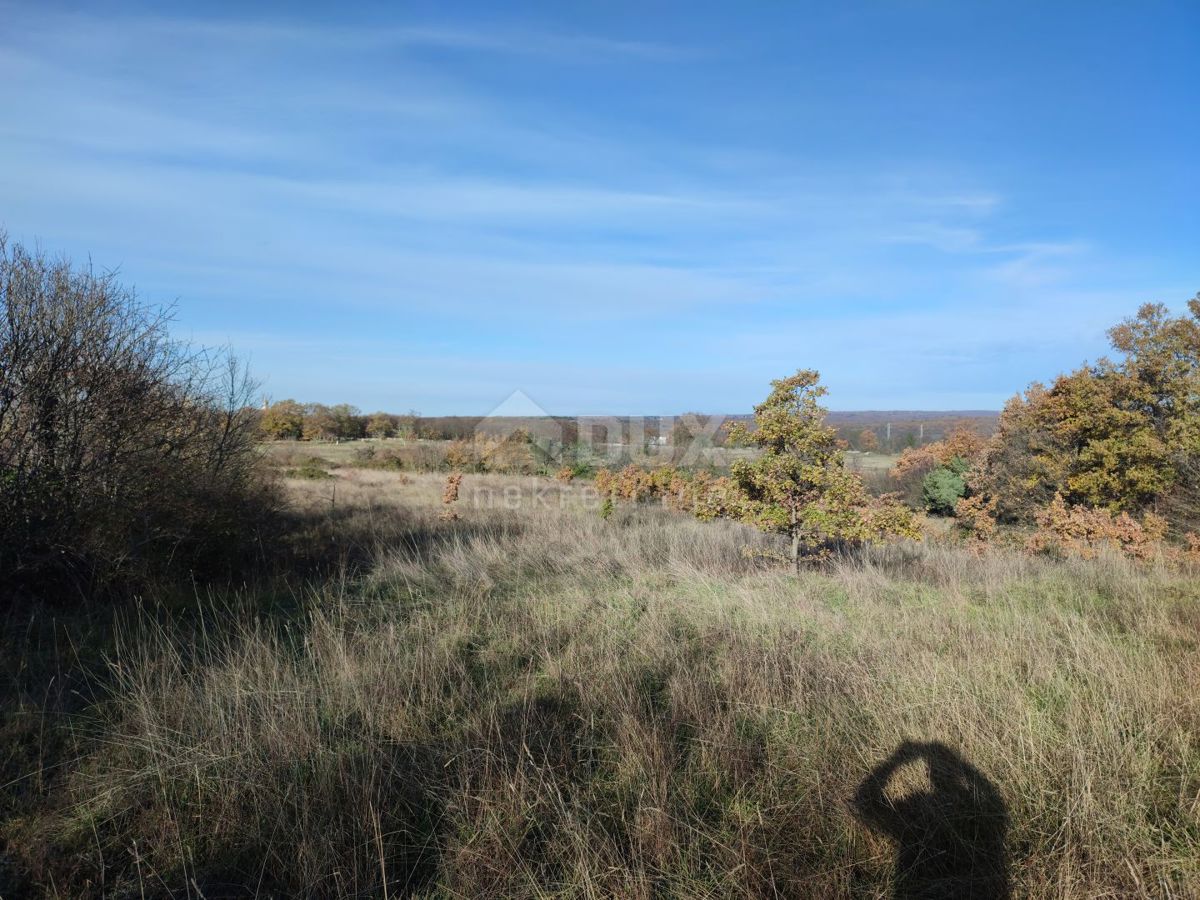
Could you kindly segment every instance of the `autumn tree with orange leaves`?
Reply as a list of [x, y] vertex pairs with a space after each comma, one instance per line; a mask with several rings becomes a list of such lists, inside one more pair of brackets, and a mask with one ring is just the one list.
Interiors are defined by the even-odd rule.
[[763, 530], [784, 533], [790, 538], [790, 558], [798, 570], [803, 559], [821, 559], [836, 549], [892, 535], [919, 536], [911, 516], [891, 500], [884, 500], [874, 509], [859, 477], [845, 468], [843, 454], [835, 429], [825, 423], [826, 411], [818, 401], [826, 392], [815, 370], [802, 370], [793, 376], [772, 382], [772, 393], [754, 409], [754, 430], [736, 423], [730, 437], [757, 446], [763, 452], [753, 460], [736, 460], [731, 469], [731, 482], [743, 500], [738, 505], [739, 517]]
[[1162, 511], [1179, 525], [1195, 525], [1200, 515], [1200, 385], [1200, 296], [1188, 303], [1189, 314], [1172, 318], [1164, 305], [1149, 304], [1109, 332], [1110, 343], [1123, 357], [1115, 361], [1107, 358], [1057, 378], [1049, 388], [1036, 383], [1005, 406], [994, 443], [984, 455], [971, 487], [994, 498], [1002, 518], [1028, 522], [1058, 496], [1067, 504], [1118, 512]]

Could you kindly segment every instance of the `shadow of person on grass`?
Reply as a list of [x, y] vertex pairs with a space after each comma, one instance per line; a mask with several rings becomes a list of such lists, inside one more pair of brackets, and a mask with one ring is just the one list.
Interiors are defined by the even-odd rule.
[[[1005, 900], [1011, 896], [1004, 840], [1008, 821], [1006, 806], [996, 786], [952, 749], [939, 742], [920, 743], [905, 740], [892, 755], [870, 773], [857, 790], [853, 803], [856, 814], [866, 825], [897, 842], [893, 896], [899, 900], [942, 898], [973, 898], [977, 900]], [[907, 764], [923, 762], [928, 785], [905, 795], [889, 797], [888, 788], [896, 773]]]

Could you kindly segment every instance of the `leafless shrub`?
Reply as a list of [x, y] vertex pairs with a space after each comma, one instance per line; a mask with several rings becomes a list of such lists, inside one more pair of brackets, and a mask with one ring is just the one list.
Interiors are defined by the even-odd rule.
[[257, 475], [252, 416], [247, 405], [256, 387], [243, 364], [229, 353], [198, 350], [172, 339], [168, 331], [169, 312], [143, 303], [111, 273], [100, 273], [11, 244], [0, 234], [0, 507], [0, 572], [7, 583], [46, 586], [51, 575], [94, 586], [172, 561], [200, 567], [213, 566], [244, 546], [248, 527], [253, 527], [266, 491]]

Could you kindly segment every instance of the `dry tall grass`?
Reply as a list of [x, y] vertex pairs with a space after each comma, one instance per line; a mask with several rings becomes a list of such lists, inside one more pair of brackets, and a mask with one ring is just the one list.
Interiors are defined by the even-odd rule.
[[[942, 743], [994, 786], [1000, 804], [948, 835], [960, 844], [989, 829], [988, 891], [1008, 880], [1018, 897], [1191, 897], [1200, 895], [1200, 606], [1194, 577], [1112, 558], [1062, 563], [997, 553], [980, 556], [950, 547], [895, 547], [797, 578], [746, 547], [770, 550], [770, 539], [728, 523], [702, 523], [655, 508], [622, 508], [603, 521], [573, 483], [467, 476], [456, 522], [440, 518], [441, 477], [355, 470], [330, 481], [293, 483], [307, 546], [337, 541], [370, 566], [305, 593], [298, 615], [266, 617], [251, 596], [222, 607], [222, 628], [187, 628], [147, 616], [126, 626], [113, 659], [107, 698], [72, 720], [87, 749], [35, 813], [9, 819], [3, 835], [34, 888], [55, 896], [547, 897], [883, 897], [914, 885], [894, 882], [897, 847], [853, 804], [874, 768], [908, 740]], [[915, 792], [905, 810], [932, 791], [919, 765], [906, 763], [897, 780]], [[937, 867], [924, 888], [967, 897], [964, 881], [936, 883]], [[493, 505], [480, 504], [477, 489], [492, 488]], [[969, 811], [940, 807], [946, 822]]]

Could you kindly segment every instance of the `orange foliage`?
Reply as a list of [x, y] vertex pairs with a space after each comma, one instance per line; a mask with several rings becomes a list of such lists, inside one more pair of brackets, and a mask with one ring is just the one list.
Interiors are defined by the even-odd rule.
[[[618, 471], [603, 469], [596, 473], [595, 485], [600, 495], [607, 498], [632, 502], [661, 501], [664, 506], [675, 511], [689, 513], [705, 521], [720, 518], [744, 519], [749, 508], [745, 497], [731, 478], [703, 472], [691, 472], [667, 466], [649, 470], [632, 464]], [[920, 539], [920, 533], [912, 512], [893, 495], [885, 495], [875, 498], [867, 498], [861, 510], [861, 529], [866, 537], [879, 540], [891, 535]]]
[[680, 474], [673, 480], [668, 495], [663, 499], [667, 506], [678, 511], [690, 513], [703, 520], [711, 520], [719, 518], [740, 518], [744, 504], [735, 484], [727, 477], [718, 477], [701, 472], [689, 477]]
[[459, 517], [451, 506], [459, 500], [459, 492], [463, 477], [462, 473], [452, 473], [447, 478], [444, 488], [442, 500], [446, 507], [442, 514], [442, 518], [448, 520], [455, 520]]
[[464, 438], [452, 442], [446, 451], [446, 463], [452, 470], [459, 470], [468, 468], [474, 465], [476, 459], [472, 443]]
[[690, 473], [674, 467], [664, 466], [649, 470], [631, 464], [618, 471], [603, 468], [596, 473], [595, 486], [600, 496], [632, 502], [660, 501], [667, 507], [675, 511], [691, 513], [703, 519], [733, 516], [739, 508], [738, 493], [729, 478], [716, 476], [703, 472]]
[[914, 474], [918, 474], [922, 476], [942, 464], [941, 456], [931, 448], [935, 446], [931, 444], [923, 447], [906, 448], [902, 453], [890, 471], [890, 475], [895, 479], [902, 479]]
[[513, 474], [531, 474], [537, 470], [539, 464], [527, 431], [518, 430], [505, 437], [496, 437], [480, 434], [451, 442], [446, 452], [445, 460], [448, 467], [454, 471], [495, 472]]
[[598, 472], [595, 479], [596, 487], [600, 494], [633, 502], [638, 502], [664, 498], [671, 488], [672, 481], [681, 476], [677, 469], [665, 466], [650, 470], [631, 464], [618, 471], [603, 469]]
[[937, 448], [936, 452], [942, 464], [948, 464], [953, 458], [958, 457], [969, 462], [973, 461], [987, 447], [987, 441], [977, 432], [967, 427], [957, 427], [942, 440], [931, 445]]
[[971, 463], [982, 454], [987, 446], [987, 441], [975, 431], [966, 427], [957, 427], [941, 440], [919, 447], [905, 449], [889, 473], [893, 478], [900, 479], [915, 473], [923, 475], [939, 466], [947, 465], [957, 457]]
[[1060, 495], [1056, 495], [1053, 501], [1036, 514], [1037, 530], [1027, 543], [1028, 550], [1062, 556], [1078, 556], [1086, 559], [1095, 557], [1102, 548], [1108, 547], [1134, 559], [1147, 560], [1163, 554], [1164, 550], [1162, 543], [1168, 525], [1162, 517], [1147, 513], [1140, 522], [1125, 513], [1114, 514], [1107, 510], [1074, 505], [1069, 507]]
[[1189, 562], [1200, 563], [1200, 534], [1189, 532], [1184, 537], [1184, 547], [1182, 553], [1183, 558]]
[[986, 500], [980, 494], [971, 497], [960, 499], [955, 508], [955, 514], [958, 526], [967, 533], [973, 543], [982, 544], [990, 540], [995, 536], [997, 528], [996, 513], [996, 502], [995, 498]]

